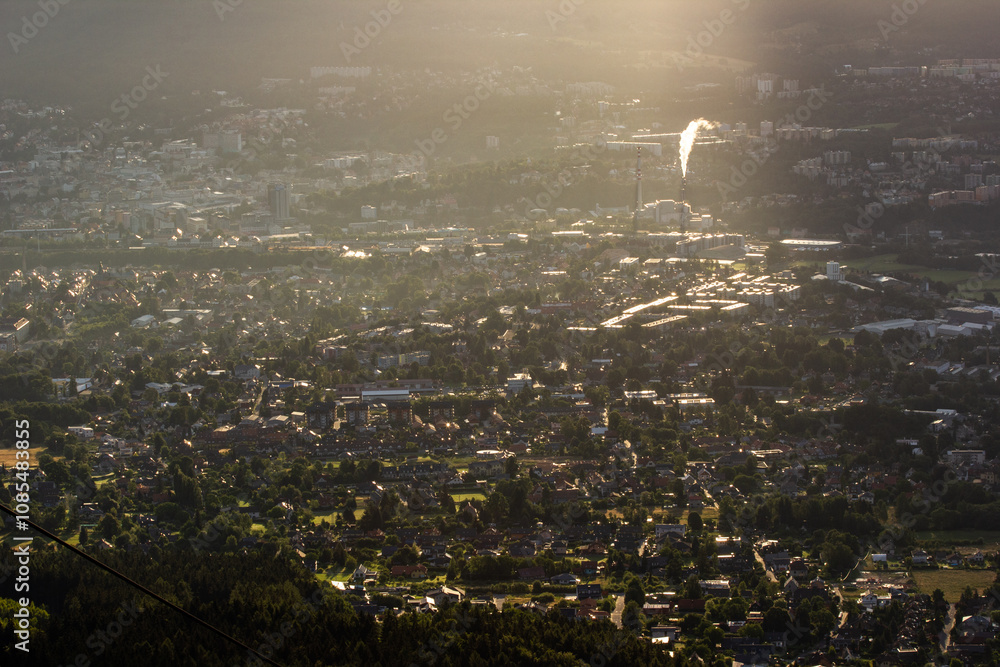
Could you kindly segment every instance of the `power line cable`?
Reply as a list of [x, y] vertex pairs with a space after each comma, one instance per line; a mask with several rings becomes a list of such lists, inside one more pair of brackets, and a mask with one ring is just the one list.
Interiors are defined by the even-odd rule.
[[114, 569], [81, 550], [66, 542], [46, 529], [16, 513], [5, 505], [0, 504], [0, 510], [4, 511], [60, 545], [68, 549], [77, 555], [125, 582], [129, 585], [173, 609], [192, 621], [206, 628], [232, 643], [250, 652], [265, 662], [276, 667], [282, 667], [281, 665], [209, 623], [205, 621]]

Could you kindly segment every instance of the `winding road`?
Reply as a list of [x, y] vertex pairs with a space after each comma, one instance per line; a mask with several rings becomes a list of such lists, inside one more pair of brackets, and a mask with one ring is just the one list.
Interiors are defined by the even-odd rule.
[[765, 562], [760, 553], [755, 547], [753, 551], [756, 560], [763, 567], [765, 572], [767, 576], [770, 581], [776, 583], [780, 583], [775, 575], [772, 570], [768, 569]]
[[616, 605], [611, 614], [611, 619], [617, 628], [622, 629], [622, 616], [625, 606], [624, 595], [617, 596]]
[[940, 649], [943, 654], [947, 653], [950, 643], [950, 634], [957, 621], [955, 604], [950, 604], [944, 626], [940, 636]]

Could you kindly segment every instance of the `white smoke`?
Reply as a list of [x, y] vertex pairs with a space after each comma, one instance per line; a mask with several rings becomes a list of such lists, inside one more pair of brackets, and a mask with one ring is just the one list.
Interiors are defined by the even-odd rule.
[[691, 122], [681, 134], [679, 151], [682, 171], [682, 175], [686, 177], [688, 161], [698, 132], [703, 129], [710, 129], [716, 127], [716, 123], [708, 121], [702, 118]]

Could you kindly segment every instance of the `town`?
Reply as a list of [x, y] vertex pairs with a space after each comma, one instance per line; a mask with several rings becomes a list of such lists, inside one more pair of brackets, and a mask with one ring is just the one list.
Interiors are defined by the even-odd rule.
[[[97, 121], [58, 100], [3, 99], [0, 116], [0, 505], [30, 507], [30, 520], [66, 544], [35, 536], [31, 553], [33, 659], [67, 665], [97, 637], [114, 660], [229, 664], [244, 657], [212, 637], [184, 644], [185, 621], [162, 602], [109, 588], [64, 546], [77, 548], [283, 664], [493, 664], [488, 642], [521, 638], [496, 654], [512, 664], [817, 665], [989, 665], [1000, 655], [1000, 302], [996, 216], [1000, 201], [996, 107], [1000, 86], [1000, 59], [926, 49], [898, 59], [880, 51], [817, 74], [700, 54], [642, 53], [642, 69], [720, 80], [662, 94], [617, 82], [556, 77], [515, 64], [440, 69], [363, 64], [371, 44], [348, 42], [351, 64], [316, 64], [244, 89], [194, 91], [191, 112], [163, 124], [144, 116], [157, 101], [131, 93], [115, 119]], [[6, 516], [0, 531], [0, 610], [15, 575], [19, 518]], [[144, 87], [169, 100], [183, 75], [168, 66]], [[124, 612], [139, 645], [96, 634]], [[390, 2], [376, 33], [394, 30], [416, 8]], [[30, 422], [30, 448], [14, 445], [22, 421]], [[411, 113], [410, 132], [384, 131]], [[786, 56], [801, 45], [777, 41]]]

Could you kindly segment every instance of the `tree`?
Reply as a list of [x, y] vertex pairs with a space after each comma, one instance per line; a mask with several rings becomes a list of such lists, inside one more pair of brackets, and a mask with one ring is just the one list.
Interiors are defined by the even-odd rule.
[[779, 607], [772, 607], [765, 612], [763, 623], [763, 630], [766, 632], [785, 632], [790, 626], [791, 620], [786, 610]]
[[772, 243], [765, 251], [765, 258], [767, 262], [768, 270], [773, 270], [781, 267], [785, 265], [789, 257], [788, 251], [785, 245], [781, 243]]
[[618, 368], [612, 368], [607, 374], [605, 381], [606, 384], [610, 389], [615, 390], [619, 389], [623, 384], [625, 380], [624, 372]]
[[596, 386], [589, 386], [584, 388], [584, 394], [587, 399], [590, 400], [594, 407], [598, 409], [601, 409], [605, 407], [610, 396], [610, 392], [607, 386], [601, 385]]
[[162, 433], [158, 432], [151, 437], [150, 444], [153, 450], [158, 453], [167, 445], [166, 441]]
[[396, 551], [390, 559], [390, 565], [412, 565], [417, 563], [419, 558], [418, 553], [415, 548], [409, 545], [405, 545]]
[[105, 514], [98, 523], [97, 529], [102, 538], [110, 541], [119, 534], [120, 526], [118, 519], [112, 514]]
[[363, 530], [368, 531], [382, 528], [383, 524], [383, 520], [382, 515], [378, 508], [370, 507], [365, 510], [359, 523], [359, 527]]
[[509, 511], [509, 504], [505, 495], [501, 493], [494, 491], [490, 496], [483, 508], [483, 517], [485, 521], [499, 524], [507, 518]]
[[699, 513], [695, 512], [690, 512], [688, 516], [688, 525], [689, 529], [693, 532], [698, 532], [702, 530], [703, 526], [703, 522], [701, 517]]
[[626, 604], [634, 602], [641, 608], [645, 601], [645, 593], [641, 581], [637, 578], [633, 578], [629, 583], [626, 589], [625, 596], [624, 595]]
[[743, 494], [749, 494], [756, 490], [758, 485], [757, 479], [745, 474], [738, 474], [733, 481], [733, 485]]
[[681, 507], [687, 506], [687, 496], [684, 482], [680, 479], [675, 479], [672, 485], [671, 491], [674, 495], [676, 504]]
[[845, 573], [851, 569], [855, 562], [854, 554], [850, 546], [840, 541], [826, 541], [821, 549], [821, 557], [828, 571], [835, 574], [841, 574]]
[[816, 631], [819, 636], [825, 635], [836, 626], [836, 619], [831, 611], [825, 607], [811, 612], [809, 617], [810, 623]]
[[697, 575], [691, 575], [685, 583], [683, 591], [684, 597], [687, 599], [700, 599], [702, 595], [701, 587]]
[[448, 514], [453, 514], [455, 511], [455, 500], [446, 488], [442, 488], [436, 496], [440, 506], [443, 511]]

